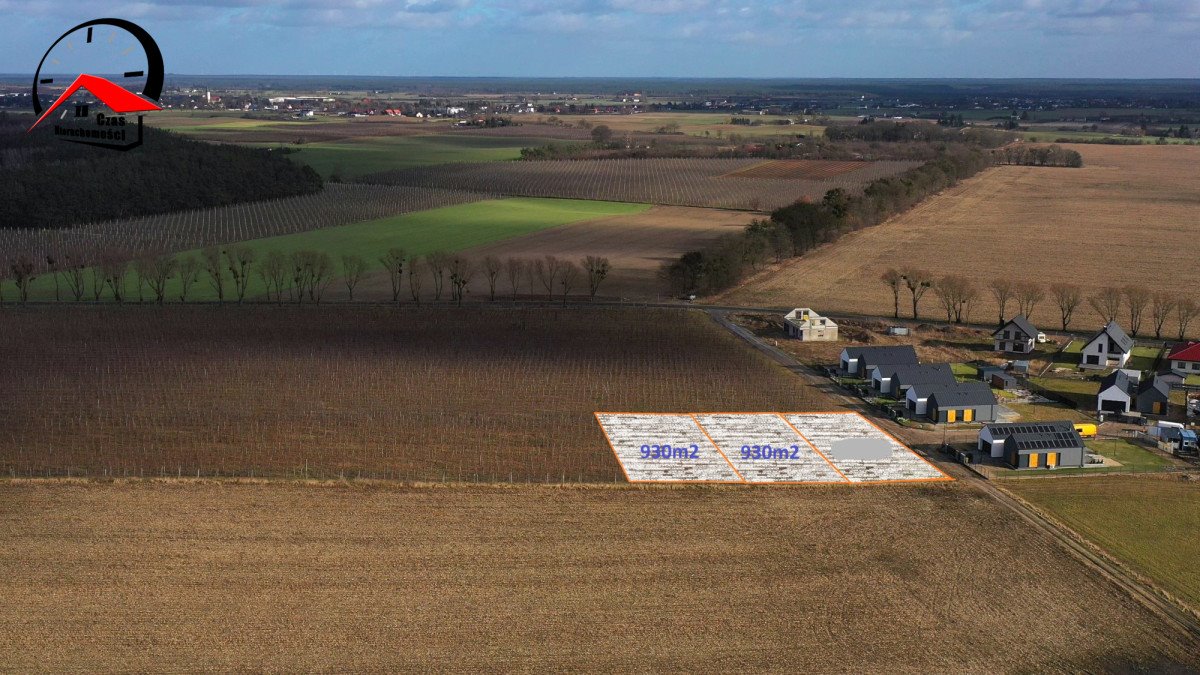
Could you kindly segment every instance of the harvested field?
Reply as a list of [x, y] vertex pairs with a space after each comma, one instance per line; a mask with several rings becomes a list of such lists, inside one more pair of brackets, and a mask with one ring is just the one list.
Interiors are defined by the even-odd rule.
[[823, 180], [873, 167], [874, 163], [861, 161], [813, 160], [772, 160], [727, 174], [723, 177], [747, 178]]
[[[878, 277], [885, 268], [909, 263], [942, 274], [966, 275], [982, 286], [992, 278], [1080, 284], [1088, 295], [1104, 285], [1122, 286], [1134, 284], [1168, 292], [1177, 297], [1196, 297], [1195, 280], [1200, 273], [1200, 259], [1195, 255], [1196, 215], [1200, 202], [1200, 148], [1175, 146], [1118, 146], [1086, 145], [1072, 147], [1083, 155], [1085, 168], [1073, 169], [1003, 166], [987, 170], [880, 226], [847, 235], [834, 243], [754, 278], [742, 286], [718, 297], [721, 302], [754, 305], [811, 305], [822, 310], [892, 315], [892, 295]], [[1049, 295], [1037, 305], [1032, 317], [1038, 327], [1060, 328], [1058, 309]], [[994, 321], [998, 308], [985, 290], [971, 312], [973, 321]], [[1070, 327], [1081, 330], [1097, 327], [1103, 320], [1084, 302]], [[926, 317], [944, 317], [932, 292], [921, 304]], [[1175, 333], [1174, 318], [1166, 323], [1166, 335]]]
[[[478, 260], [492, 254], [504, 260], [510, 257], [531, 259], [549, 255], [568, 260], [577, 261], [589, 255], [608, 257], [612, 266], [609, 276], [600, 286], [599, 296], [658, 300], [669, 292], [658, 274], [661, 265], [724, 234], [738, 234], [748, 223], [749, 217], [744, 212], [678, 207], [654, 207], [648, 211], [632, 215], [608, 217], [560, 226], [464, 251], [464, 255]], [[363, 280], [361, 291], [356, 289], [356, 297], [390, 298], [390, 281], [385, 274], [376, 273]], [[486, 276], [477, 272], [467, 297], [487, 299], [489, 291]], [[527, 279], [521, 283], [520, 295], [544, 295], [546, 290], [539, 285], [529, 288]], [[511, 296], [511, 286], [502, 272], [497, 291], [499, 296]], [[587, 294], [586, 284], [582, 284], [575, 292]]]
[[365, 185], [327, 184], [322, 192], [311, 195], [105, 222], [60, 230], [0, 230], [0, 260], [11, 260], [23, 253], [40, 262], [48, 253], [90, 263], [99, 252], [116, 251], [133, 256], [147, 252], [171, 252], [206, 246], [303, 232], [447, 206], [470, 203], [495, 198], [489, 195], [431, 188], [405, 188]]
[[1200, 667], [1200, 644], [1183, 637], [988, 498], [963, 484], [912, 487], [766, 489], [508, 488], [393, 488], [346, 485], [115, 482], [106, 484], [15, 481], [0, 486], [0, 635], [0, 662], [17, 671], [243, 670], [266, 671], [545, 671], [1088, 672], [1159, 671]]
[[358, 178], [362, 182], [481, 191], [517, 196], [561, 197], [758, 211], [775, 209], [805, 198], [820, 199], [828, 190], [838, 187], [855, 192], [872, 179], [902, 172], [917, 164], [913, 162], [877, 162], [853, 175], [822, 180], [804, 180], [773, 178], [746, 178], [734, 180], [725, 177], [732, 172], [760, 165], [762, 160], [750, 159], [598, 159], [594, 160], [564, 160], [503, 163], [451, 164], [371, 174]]
[[0, 353], [1, 398], [0, 475], [123, 475], [359, 476], [419, 480], [611, 482], [624, 479], [592, 414], [598, 410], [808, 410], [837, 408], [822, 392], [810, 388], [698, 312], [672, 310], [443, 308], [267, 305], [251, 307], [50, 307], [9, 311], [0, 324], [0, 338], [13, 347]]

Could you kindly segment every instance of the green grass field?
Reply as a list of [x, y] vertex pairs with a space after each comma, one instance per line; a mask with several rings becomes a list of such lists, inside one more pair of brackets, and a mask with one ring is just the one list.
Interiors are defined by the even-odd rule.
[[1136, 346], [1132, 349], [1130, 357], [1125, 367], [1127, 369], [1133, 369], [1143, 371], [1148, 371], [1153, 369], [1163, 351], [1161, 348]]
[[1135, 471], [1157, 471], [1171, 465], [1170, 461], [1152, 451], [1122, 439], [1095, 439], [1084, 442], [1090, 449], [1097, 454], [1113, 459], [1122, 464], [1122, 470]]
[[525, 147], [544, 145], [548, 140], [539, 138], [436, 135], [423, 136], [398, 136], [315, 143], [287, 147], [296, 151], [288, 157], [307, 163], [326, 178], [336, 174], [344, 179], [376, 172], [447, 163], [515, 160], [520, 158], [520, 150]]
[[[650, 205], [564, 199], [513, 198], [458, 205], [336, 227], [244, 242], [257, 251], [260, 258], [272, 250], [286, 254], [307, 249], [326, 252], [332, 255], [339, 278], [342, 255], [362, 255], [373, 269], [378, 267], [377, 259], [389, 248], [401, 247], [410, 255], [424, 255], [434, 250], [454, 251], [527, 234], [551, 227], [609, 216], [637, 214], [649, 209]], [[30, 299], [48, 301], [54, 299], [53, 280], [48, 276], [41, 276], [31, 286]], [[201, 278], [191, 289], [188, 300], [216, 300], [216, 294], [202, 273]], [[265, 286], [257, 274], [253, 274], [247, 289], [247, 298], [265, 295]], [[179, 298], [180, 284], [176, 277], [167, 286], [166, 298], [174, 301]], [[137, 299], [136, 282], [131, 271], [126, 284], [126, 298]], [[15, 298], [16, 290], [11, 281], [4, 285], [4, 297], [9, 300]], [[180, 255], [197, 255], [199, 250], [191, 250]]]
[[1090, 380], [1082, 380], [1052, 377], [1030, 377], [1028, 381], [1038, 387], [1072, 400], [1081, 410], [1094, 410], [1096, 396], [1099, 390], [1099, 382]]
[[1084, 536], [1090, 539], [1143, 575], [1153, 579], [1168, 591], [1200, 610], [1200, 519], [1200, 482], [1183, 480], [1177, 477], [1112, 476], [1062, 480], [1035, 480], [1004, 483], [1004, 487], [1050, 513]]

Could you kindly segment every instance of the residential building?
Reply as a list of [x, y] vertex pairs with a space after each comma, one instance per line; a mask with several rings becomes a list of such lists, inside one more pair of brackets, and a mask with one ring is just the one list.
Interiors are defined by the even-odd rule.
[[1080, 468], [1085, 465], [1086, 449], [1080, 435], [1071, 427], [1069, 430], [1057, 429], [1045, 431], [1015, 431], [1010, 433], [1004, 441], [1004, 456], [1007, 463], [1015, 469], [1031, 469]]
[[1171, 372], [1185, 377], [1189, 375], [1200, 375], [1200, 342], [1188, 342], [1175, 345], [1167, 356]]
[[1029, 353], [1034, 351], [1038, 332], [1024, 314], [1014, 317], [993, 333], [994, 351], [1000, 352], [1023, 353]]
[[1110, 321], [1094, 336], [1086, 342], [1081, 352], [1081, 366], [1085, 368], [1123, 368], [1130, 357], [1134, 342], [1115, 321]]
[[902, 399], [910, 387], [916, 384], [938, 384], [951, 385], [957, 382], [950, 364], [904, 364], [906, 365], [881, 365], [874, 368], [871, 375], [872, 387], [880, 394]]
[[[1013, 468], [1062, 467], [1083, 467], [1086, 451], [1083, 440], [1071, 421], [1051, 421], [1046, 422], [998, 423], [985, 425], [979, 434], [978, 451], [993, 458], [1004, 458]], [[1015, 437], [1015, 441], [1010, 445], [1008, 440]]]
[[785, 328], [789, 336], [804, 341], [838, 341], [838, 325], [830, 319], [808, 308], [797, 308], [785, 315], [784, 320]]
[[1147, 415], [1168, 415], [1169, 407], [1170, 386], [1167, 381], [1156, 375], [1149, 379], [1142, 381], [1138, 386], [1134, 404], [1137, 411]]
[[986, 423], [993, 422], [996, 417], [997, 400], [990, 387], [986, 383], [972, 381], [952, 384], [917, 384], [910, 387], [906, 395], [906, 407], [913, 416], [926, 418], [936, 423], [981, 422]]
[[1133, 408], [1134, 389], [1136, 382], [1125, 370], [1115, 370], [1104, 378], [1101, 382], [1097, 398], [1096, 409], [1097, 413], [1126, 414]]
[[863, 379], [868, 378], [875, 367], [881, 365], [895, 365], [910, 364], [914, 365], [919, 363], [915, 350], [910, 344], [899, 346], [868, 346], [846, 347], [840, 354], [840, 364], [842, 373], [849, 376], [857, 376]]

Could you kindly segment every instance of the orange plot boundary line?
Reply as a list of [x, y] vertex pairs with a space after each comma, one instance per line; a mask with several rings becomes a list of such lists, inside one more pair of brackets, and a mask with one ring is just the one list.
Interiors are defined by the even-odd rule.
[[784, 413], [788, 415], [805, 416], [828, 415], [853, 415], [863, 421], [882, 434], [896, 443], [905, 450], [937, 472], [941, 477], [887, 479], [877, 480], [857, 481], [856, 484], [870, 485], [875, 484], [909, 483], [926, 482], [952, 482], [956, 480], [950, 476], [910, 447], [857, 411], [827, 411], [823, 412], [796, 412]]
[[749, 483], [738, 470], [704, 427], [695, 414], [689, 414], [693, 421], [728, 465], [734, 473], [740, 479], [742, 483]]
[[[841, 476], [846, 483], [854, 483], [823, 453], [802, 433], [786, 418], [784, 413], [776, 413], [780, 419], [800, 437], [806, 443], [811, 447], [813, 451], [825, 461], [837, 474]], [[796, 413], [787, 413], [791, 415]]]
[[[748, 484], [730, 463], [730, 467], [741, 480], [706, 480], [668, 479], [663, 480], [643, 479], [631, 479], [618, 452], [601, 420], [599, 415], [620, 415], [653, 416], [691, 418], [691, 420], [707, 438], [707, 433], [691, 413], [664, 413], [599, 411], [593, 413], [620, 468], [627, 481], [631, 484], [665, 484], [698, 485], [708, 484], [715, 485], [741, 485]], [[716, 447], [718, 453], [729, 463], [728, 458]]]

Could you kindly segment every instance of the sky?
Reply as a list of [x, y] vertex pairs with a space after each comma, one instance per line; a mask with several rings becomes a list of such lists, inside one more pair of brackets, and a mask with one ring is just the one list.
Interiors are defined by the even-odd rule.
[[752, 77], [1028, 77], [1200, 78], [1200, 0], [859, 0], [305, 0], [0, 0], [0, 73], [31, 74], [45, 50], [62, 32], [83, 21], [108, 16], [134, 20], [152, 33], [162, 49], [168, 73], [443, 76]]

